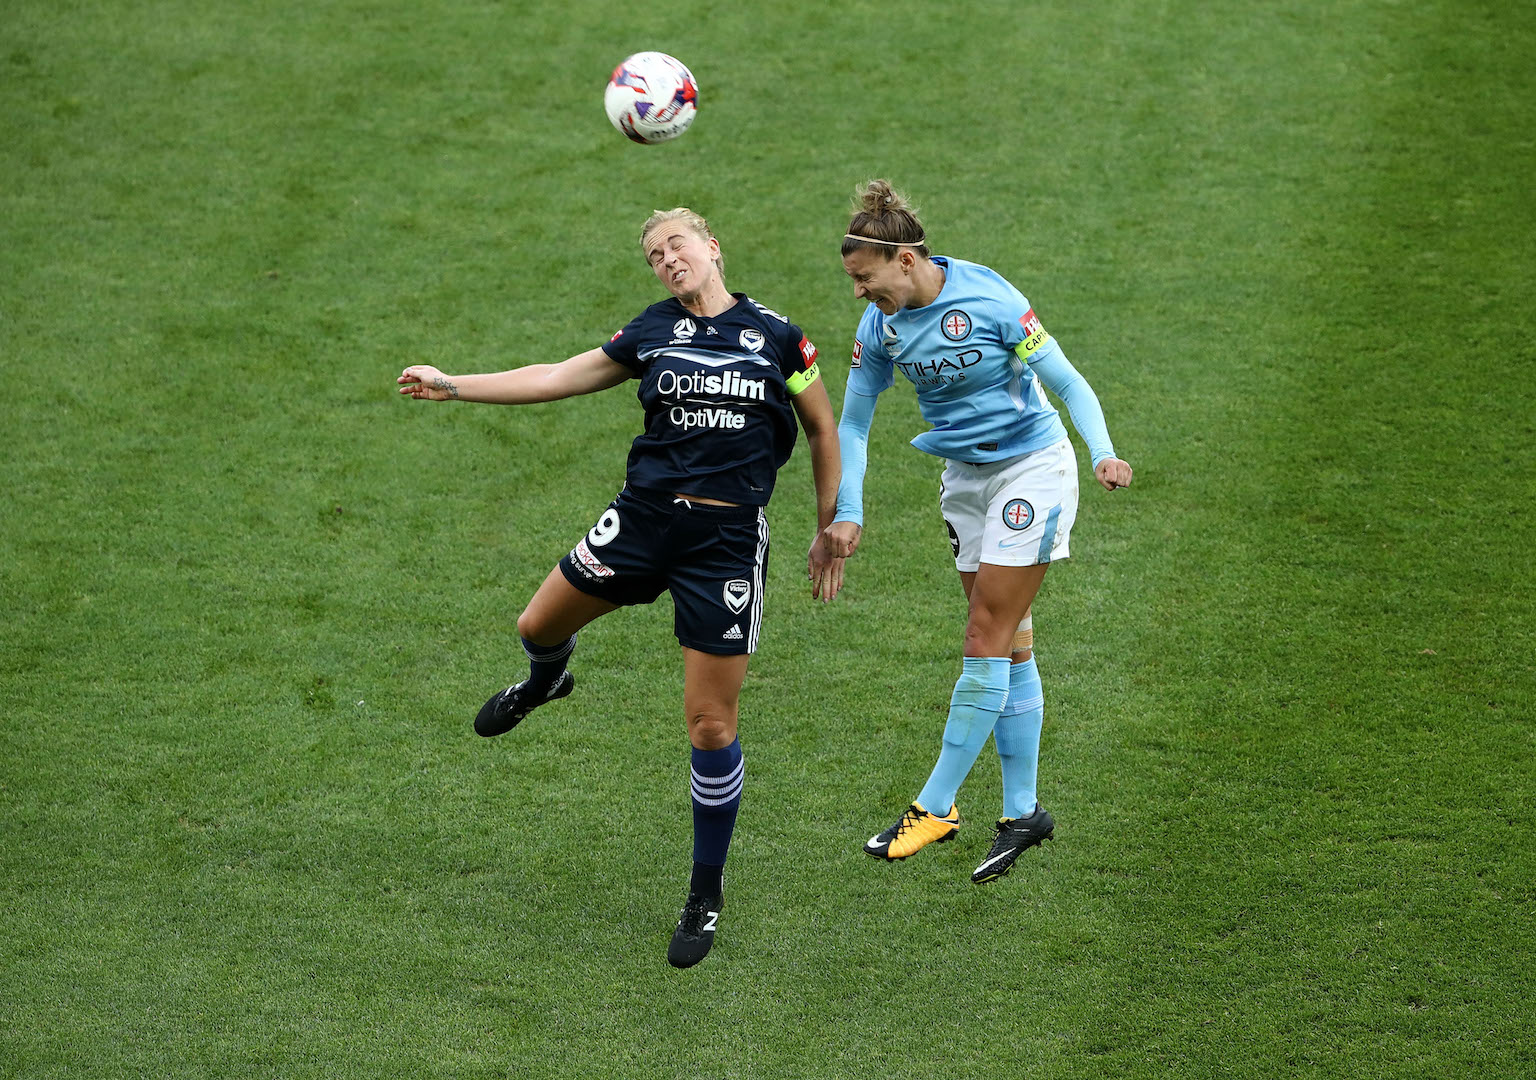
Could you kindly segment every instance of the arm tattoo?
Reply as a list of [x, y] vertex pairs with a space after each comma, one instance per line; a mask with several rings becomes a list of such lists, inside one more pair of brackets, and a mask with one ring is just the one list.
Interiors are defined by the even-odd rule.
[[450, 380], [445, 377], [440, 376], [433, 379], [434, 388], [445, 391], [453, 398], [459, 398], [459, 392], [457, 388]]

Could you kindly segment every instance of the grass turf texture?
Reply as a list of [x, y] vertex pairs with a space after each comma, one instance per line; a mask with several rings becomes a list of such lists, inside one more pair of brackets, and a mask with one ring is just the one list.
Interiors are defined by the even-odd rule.
[[[1533, 745], [1530, 260], [1536, 18], [1494, 3], [1018, 6], [783, 5], [750, 14], [485, 4], [44, 4], [10, 5], [0, 62], [0, 350], [8, 387], [0, 573], [0, 1076], [998, 1076], [1510, 1076], [1531, 1072]], [[1059, 835], [996, 886], [968, 885], [1001, 793], [988, 749], [959, 799], [970, 820], [958, 841], [890, 867], [858, 853], [916, 792], [937, 749], [964, 616], [936, 512], [936, 467], [904, 444], [920, 425], [907, 387], [883, 399], [872, 438], [867, 537], [844, 598], [825, 610], [802, 595], [810, 472], [802, 451], [780, 480], [767, 632], [746, 687], [742, 725], [750, 773], [716, 954], [686, 974], [662, 961], [686, 877], [689, 830], [679, 662], [667, 605], [610, 616], [582, 635], [578, 694], [491, 744], [469, 734], [475, 707], [522, 668], [511, 620], [618, 486], [639, 415], [626, 390], [518, 411], [397, 401], [392, 376], [415, 359], [462, 371], [557, 359], [601, 341], [657, 293], [634, 243], [649, 210], [686, 202], [713, 218], [726, 249], [729, 283], [792, 315], [821, 344], [834, 401], [857, 308], [834, 255], [854, 183], [878, 173], [913, 191], [938, 251], [989, 263], [1018, 283], [1098, 391], [1137, 486], [1112, 498], [1086, 487], [1071, 562], [1050, 573], [1035, 616], [1048, 710], [1041, 783]], [[678, 144], [642, 150], [605, 125], [600, 84], [618, 58], [643, 47], [674, 51], [701, 79], [701, 118]]]

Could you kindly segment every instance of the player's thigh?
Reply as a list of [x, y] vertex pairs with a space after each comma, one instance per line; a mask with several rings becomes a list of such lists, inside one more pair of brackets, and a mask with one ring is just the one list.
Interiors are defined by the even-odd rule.
[[554, 645], [567, 639], [590, 622], [620, 606], [612, 601], [583, 592], [569, 582], [560, 567], [555, 566], [530, 600], [517, 624], [520, 635], [542, 645]]
[[[652, 603], [665, 588], [665, 537], [667, 520], [665, 508], [636, 500], [626, 491], [620, 493], [541, 586], [518, 625], [538, 626], [549, 637], [574, 624], [578, 627], [617, 607]], [[569, 636], [568, 632], [549, 641], [524, 633], [541, 644], [552, 644]]]
[[684, 705], [691, 745], [704, 750], [721, 749], [736, 738], [740, 692], [750, 659], [749, 654], [722, 654], [705, 652], [684, 646]]
[[[1022, 663], [1028, 660], [1032, 654], [1032, 649], [1019, 646], [1019, 632], [1029, 626], [1032, 615], [1032, 602], [1024, 612], [1015, 629], [1010, 654], [1014, 663]], [[977, 572], [961, 572], [960, 576], [962, 587], [968, 602], [972, 598]], [[1002, 616], [1002, 621], [1006, 623], [1006, 616]], [[1038, 594], [1038, 585], [1035, 590]]]
[[959, 575], [964, 594], [968, 601], [971, 595], [976, 575], [976, 571], [960, 571]]
[[1010, 656], [1016, 629], [1030, 609], [1049, 565], [1045, 563], [1021, 567], [983, 563], [975, 576], [969, 599], [969, 608], [965, 637], [965, 656]]

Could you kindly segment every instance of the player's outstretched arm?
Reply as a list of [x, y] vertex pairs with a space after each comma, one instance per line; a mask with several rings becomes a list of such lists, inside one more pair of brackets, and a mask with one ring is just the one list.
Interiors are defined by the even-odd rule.
[[631, 372], [610, 358], [602, 348], [595, 348], [556, 364], [533, 365], [495, 373], [459, 375], [447, 375], [431, 365], [415, 365], [405, 368], [397, 380], [401, 394], [424, 400], [459, 400], [501, 404], [523, 404], [552, 401], [597, 391], [617, 385], [631, 377]]

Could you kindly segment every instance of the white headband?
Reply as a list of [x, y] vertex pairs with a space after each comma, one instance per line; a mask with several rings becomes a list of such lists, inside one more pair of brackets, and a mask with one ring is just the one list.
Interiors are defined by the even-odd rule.
[[925, 237], [920, 236], [916, 241], [905, 241], [899, 242], [873, 238], [850, 233], [846, 233], [844, 238], [872, 244], [897, 247], [906, 246], [919, 246], [925, 242]]

